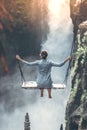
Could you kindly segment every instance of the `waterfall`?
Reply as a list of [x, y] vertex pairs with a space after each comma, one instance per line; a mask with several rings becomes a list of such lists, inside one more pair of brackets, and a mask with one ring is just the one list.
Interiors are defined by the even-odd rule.
[[[57, 130], [60, 128], [61, 124], [65, 125], [65, 118], [64, 120], [66, 104], [69, 92], [70, 86], [66, 86], [66, 89], [62, 90], [52, 90], [52, 99], [49, 99], [47, 94], [47, 90], [44, 91], [44, 96], [43, 98], [39, 97], [40, 93], [39, 90], [21, 90], [21, 87], [18, 87], [22, 84], [18, 81], [20, 81], [19, 72], [20, 71], [16, 70], [15, 74], [10, 76], [11, 75], [9, 75], [5, 77], [0, 80], [0, 84], [2, 85], [1, 89], [2, 94], [1, 99], [2, 101], [2, 97], [5, 101], [3, 104], [1, 101], [0, 113], [1, 117], [0, 118], [0, 126], [1, 130], [23, 130], [24, 128], [24, 117], [27, 111], [29, 114], [30, 120], [31, 130]], [[72, 22], [70, 16], [69, 0], [49, 0], [48, 9], [48, 19], [49, 31], [46, 42], [42, 43], [42, 50], [47, 50], [49, 55], [48, 58], [49, 59], [59, 63], [63, 61], [70, 54], [73, 38], [73, 27]], [[53, 82], [58, 83], [63, 83], [63, 81], [65, 76], [68, 63], [62, 67], [58, 68], [53, 68], [52, 71], [52, 76]], [[34, 71], [34, 69], [30, 69], [32, 70], [26, 71], [25, 72], [27, 76], [33, 77]], [[5, 113], [6, 110], [10, 111], [8, 112], [10, 113]], [[13, 110], [12, 112], [13, 108], [14, 106], [14, 112]], [[5, 102], [7, 103], [8, 102], [7, 106]]]
[[[42, 50], [47, 50], [48, 52], [48, 59], [52, 60], [56, 62], [62, 62], [66, 57], [70, 55], [72, 45], [73, 37], [73, 25], [70, 16], [69, 0], [49, 0], [48, 9], [48, 18], [49, 32], [47, 37], [47, 41], [42, 43]], [[31, 116], [32, 128], [33, 129], [44, 130], [48, 130], [48, 129], [52, 130], [56, 130], [59, 129], [61, 124], [65, 125], [65, 118], [64, 120], [66, 104], [69, 92], [69, 90], [70, 86], [66, 86], [66, 89], [64, 90], [52, 90], [52, 100], [50, 100], [47, 98], [47, 94], [46, 89], [44, 93], [44, 98], [40, 99], [40, 97], [35, 105], [34, 103], [33, 112]], [[53, 68], [52, 71], [52, 76], [53, 82], [59, 83], [63, 83], [64, 78], [66, 73], [66, 68], [67, 70], [68, 62], [67, 64], [60, 68]]]
[[[51, 59], [56, 62], [60, 62], [59, 63], [63, 61], [66, 57], [70, 55], [71, 48], [72, 44], [72, 34], [73, 36], [72, 32], [73, 28], [72, 23], [70, 16], [69, 1], [70, 0], [60, 0], [62, 1], [56, 0], [49, 0], [49, 10], [48, 14], [49, 20], [48, 19], [49, 28], [50, 32], [49, 32], [47, 41], [46, 42], [42, 44], [42, 49], [46, 49], [47, 50], [49, 55], [49, 59]], [[66, 71], [66, 66], [67, 68], [66, 64], [65, 66], [61, 68], [55, 69], [54, 70], [52, 74], [53, 81], [56, 82], [61, 82], [62, 84]]]

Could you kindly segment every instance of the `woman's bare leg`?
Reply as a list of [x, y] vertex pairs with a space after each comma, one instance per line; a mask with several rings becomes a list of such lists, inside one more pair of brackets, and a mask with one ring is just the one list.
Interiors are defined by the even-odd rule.
[[51, 98], [52, 98], [51, 93], [51, 88], [46, 89], [48, 90], [48, 97]]
[[44, 88], [41, 88], [40, 91], [41, 91], [41, 95], [39, 96], [43, 97]]

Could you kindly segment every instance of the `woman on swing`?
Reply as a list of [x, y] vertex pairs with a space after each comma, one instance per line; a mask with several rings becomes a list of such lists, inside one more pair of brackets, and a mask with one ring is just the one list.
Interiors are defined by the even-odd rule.
[[37, 79], [36, 83], [37, 81], [37, 86], [41, 91], [41, 95], [39, 96], [43, 97], [43, 94], [45, 87], [48, 91], [48, 97], [51, 98], [52, 98], [51, 93], [52, 84], [51, 73], [51, 68], [54, 67], [60, 67], [64, 65], [67, 61], [71, 60], [71, 56], [70, 56], [67, 58], [61, 63], [60, 64], [52, 62], [48, 60], [47, 59], [48, 54], [47, 51], [41, 51], [40, 55], [41, 59], [42, 60], [37, 60], [33, 62], [28, 62], [24, 60], [18, 55], [16, 55], [16, 59], [30, 66], [37, 66], [38, 68], [38, 74]]

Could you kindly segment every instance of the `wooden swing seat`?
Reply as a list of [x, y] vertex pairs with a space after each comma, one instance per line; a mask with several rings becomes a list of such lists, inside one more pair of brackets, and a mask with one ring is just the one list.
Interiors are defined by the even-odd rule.
[[[27, 82], [23, 82], [22, 87], [22, 88], [27, 89], [40, 89], [37, 87], [37, 83], [34, 81], [25, 81]], [[65, 84], [57, 84], [53, 83], [52, 86], [53, 86], [52, 89], [65, 89], [66, 85], [65, 87]]]

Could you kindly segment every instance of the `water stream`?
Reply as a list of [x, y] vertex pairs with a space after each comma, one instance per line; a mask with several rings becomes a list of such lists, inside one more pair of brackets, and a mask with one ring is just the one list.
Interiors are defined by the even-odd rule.
[[[53, 90], [52, 93], [52, 99], [49, 99], [47, 95], [47, 91], [45, 89], [44, 93], [44, 97], [42, 98], [39, 97], [39, 90], [22, 90], [21, 87], [21, 82], [20, 80], [18, 68], [16, 68], [14, 74], [10, 75], [8, 75], [0, 79], [1, 89], [0, 87], [2, 94], [1, 98], [0, 117], [0, 129], [3, 130], [24, 130], [24, 117], [27, 111], [29, 113], [31, 125], [31, 130], [59, 130], [61, 124], [65, 125], [65, 118], [64, 120], [65, 114], [65, 110], [70, 88], [70, 84], [68, 80], [68, 84], [64, 90]], [[46, 49], [49, 53], [49, 57], [48, 58], [58, 63], [64, 60], [70, 53], [72, 44], [73, 36], [73, 27], [72, 22], [70, 17], [70, 13], [69, 0], [49, 0], [48, 13], [48, 20], [49, 30], [50, 30], [47, 37], [47, 41], [42, 43], [42, 49]], [[68, 65], [68, 62], [67, 64], [60, 68], [53, 68], [52, 71], [52, 77], [54, 82], [57, 83], [62, 83], [64, 79], [66, 73], [66, 69]], [[34, 80], [36, 76], [34, 72], [34, 68], [27, 70], [29, 69], [24, 66], [23, 65], [23, 70], [25, 70], [25, 74], [27, 78], [31, 73], [30, 80], [33, 78]], [[4, 101], [1, 100], [4, 99]]]

